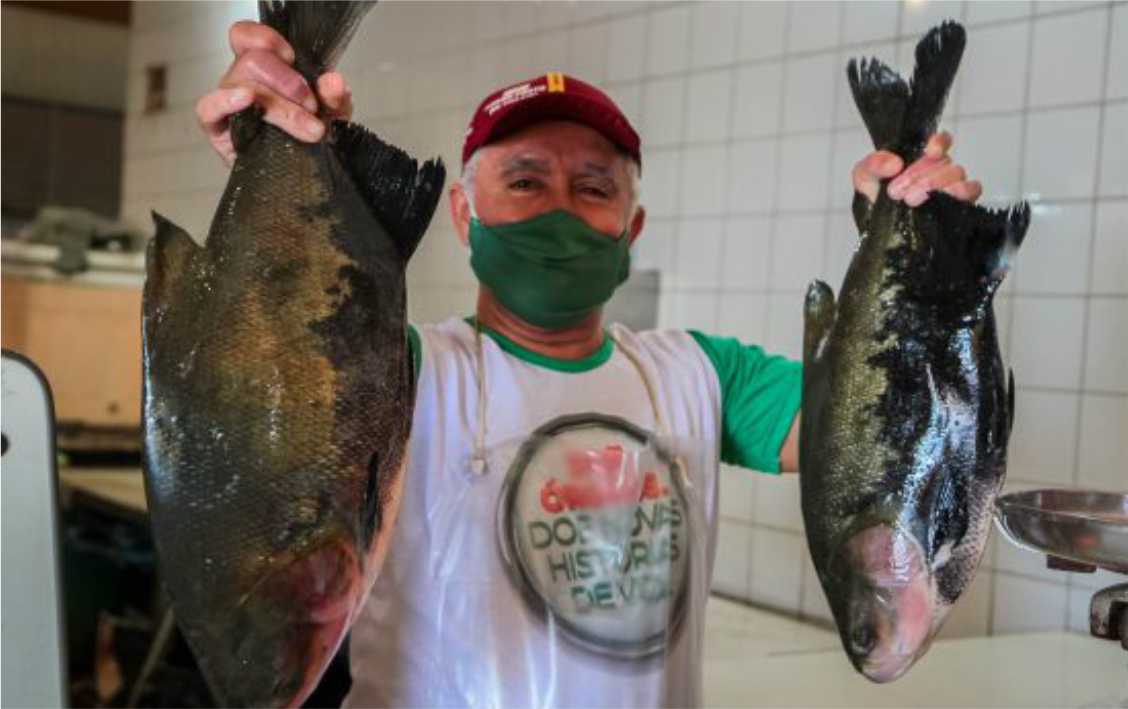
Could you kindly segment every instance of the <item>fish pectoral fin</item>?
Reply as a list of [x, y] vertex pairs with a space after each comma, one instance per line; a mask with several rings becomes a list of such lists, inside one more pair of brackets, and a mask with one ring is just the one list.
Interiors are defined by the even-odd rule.
[[809, 285], [804, 306], [804, 365], [808, 366], [820, 360], [836, 316], [836, 307], [834, 293], [827, 284], [819, 280], [815, 280]]
[[373, 133], [357, 124], [338, 121], [333, 124], [331, 139], [341, 163], [345, 166], [378, 221], [394, 238], [405, 261], [412, 255], [428, 225], [440, 198], [445, 177], [445, 167], [440, 159], [428, 160], [421, 165], [404, 151], [383, 141]]

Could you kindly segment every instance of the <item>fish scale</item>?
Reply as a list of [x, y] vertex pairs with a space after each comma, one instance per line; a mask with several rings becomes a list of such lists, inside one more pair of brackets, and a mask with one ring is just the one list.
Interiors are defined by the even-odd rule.
[[[1024, 203], [1005, 210], [987, 210], [934, 191], [925, 203], [915, 208], [889, 198], [885, 181], [874, 203], [858, 193], [852, 208], [861, 239], [844, 278], [837, 302], [829, 286], [816, 280], [809, 288], [805, 303], [803, 413], [800, 426], [801, 502], [810, 553], [849, 658], [861, 674], [880, 682], [895, 680], [925, 653], [948, 612], [972, 580], [988, 538], [994, 500], [1004, 480], [1014, 392], [1001, 362], [991, 302], [1029, 223], [1029, 207]], [[935, 130], [967, 39], [962, 26], [949, 21], [929, 31], [916, 47], [916, 67], [910, 82], [877, 60], [851, 61], [847, 72], [855, 99], [876, 148], [895, 152], [907, 165], [923, 155], [926, 140]]]
[[[357, 125], [335, 122], [322, 142], [306, 145], [263, 121], [261, 111], [253, 107], [232, 118], [232, 135], [238, 155], [203, 248], [165, 218], [154, 215], [158, 232], [149, 246], [143, 317], [145, 478], [155, 543], [175, 615], [217, 699], [225, 705], [297, 705], [313, 690], [360, 608], [383, 560], [397, 511], [414, 402], [414, 377], [407, 341], [405, 269], [440, 197], [444, 173], [440, 162], [421, 164]], [[294, 3], [259, 3], [262, 20], [287, 38], [308, 81], [329, 68], [369, 6], [358, 2]]]

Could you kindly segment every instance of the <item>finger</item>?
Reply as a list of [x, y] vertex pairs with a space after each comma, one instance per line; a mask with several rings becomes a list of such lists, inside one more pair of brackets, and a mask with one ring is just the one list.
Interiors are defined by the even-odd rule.
[[334, 72], [327, 72], [319, 77], [317, 83], [317, 94], [329, 117], [350, 120], [353, 111], [351, 91], [341, 74]]
[[227, 127], [227, 119], [233, 114], [246, 108], [253, 102], [254, 92], [245, 86], [234, 86], [229, 88], [220, 88], [206, 94], [197, 101], [195, 109], [199, 124], [209, 136], [215, 136], [226, 131]]
[[307, 142], [316, 142], [324, 135], [325, 125], [314, 115], [301, 106], [259, 85], [256, 89], [255, 101], [264, 111], [263, 120], [273, 125], [297, 139]]
[[240, 21], [233, 24], [229, 31], [229, 43], [234, 54], [238, 57], [251, 50], [261, 50], [273, 53], [288, 64], [293, 64], [295, 57], [294, 49], [277, 31], [262, 23], [250, 21]]
[[926, 193], [943, 188], [950, 184], [966, 180], [967, 175], [963, 167], [958, 165], [947, 163], [937, 167], [931, 171], [919, 173], [904, 189], [905, 195], [922, 192]]
[[925, 157], [917, 160], [890, 182], [887, 191], [892, 199], [902, 199], [921, 176], [927, 174], [952, 163], [949, 158], [936, 159]]
[[899, 157], [888, 151], [875, 151], [856, 163], [852, 171], [852, 180], [856, 191], [862, 193], [872, 202], [876, 200], [880, 190], [880, 180], [895, 175], [902, 169], [903, 162]]
[[974, 203], [981, 197], [983, 190], [982, 185], [979, 181], [972, 180], [953, 183], [945, 187], [943, 191], [955, 198], [962, 201]]
[[301, 104], [310, 113], [317, 112], [318, 106], [317, 98], [301, 74], [273, 53], [258, 48], [246, 52], [236, 61], [221, 82], [221, 86], [233, 84], [257, 84], [295, 103]]
[[925, 157], [936, 159], [941, 159], [947, 156], [953, 142], [953, 138], [951, 134], [945, 130], [930, 137], [925, 147], [924, 152]]

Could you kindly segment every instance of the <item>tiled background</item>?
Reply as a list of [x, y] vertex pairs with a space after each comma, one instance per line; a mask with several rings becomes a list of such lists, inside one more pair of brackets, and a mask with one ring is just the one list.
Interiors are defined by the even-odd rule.
[[[477, 101], [495, 87], [549, 70], [564, 70], [605, 86], [637, 125], [644, 139], [644, 201], [650, 216], [635, 263], [662, 271], [661, 326], [689, 326], [737, 336], [793, 356], [799, 355], [802, 292], [813, 276], [838, 285], [850, 256], [855, 232], [848, 215], [850, 166], [869, 149], [843, 75], [847, 58], [869, 53], [904, 67], [919, 34], [944, 17], [960, 19], [969, 27], [969, 46], [943, 123], [956, 134], [955, 156], [986, 186], [985, 200], [1001, 204], [1024, 196], [1034, 202], [1034, 225], [996, 305], [1004, 349], [1019, 382], [1017, 424], [1011, 450], [1010, 489], [1044, 485], [1128, 489], [1128, 124], [1128, 3], [924, 2], [903, 3], [686, 4], [676, 3], [389, 3], [376, 9], [355, 39], [341, 67], [354, 87], [358, 120], [418, 155], [440, 154], [455, 168], [465, 122]], [[131, 53], [123, 211], [141, 221], [152, 206], [203, 234], [225, 179], [225, 171], [196, 131], [191, 104], [215, 83], [229, 61], [224, 27], [254, 13], [250, 4], [138, 3]], [[807, 618], [826, 618], [825, 605], [804, 548], [796, 477], [775, 478], [733, 469], [723, 471], [721, 538], [715, 583], [717, 590]], [[1112, 578], [1045, 571], [1039, 558], [995, 539], [982, 571], [945, 628], [949, 635], [1085, 627], [1088, 597]], [[427, 321], [470, 312], [475, 283], [445, 214], [438, 214], [409, 272], [413, 319]], [[140, 115], [144, 67], [157, 61], [168, 63], [171, 110], [156, 117]]]

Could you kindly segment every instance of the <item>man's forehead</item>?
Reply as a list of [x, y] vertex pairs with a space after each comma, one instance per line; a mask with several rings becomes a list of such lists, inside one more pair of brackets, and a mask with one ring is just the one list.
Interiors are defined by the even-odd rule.
[[608, 170], [620, 161], [629, 159], [601, 134], [588, 126], [568, 121], [551, 121], [534, 124], [486, 146], [492, 161], [508, 164], [518, 161], [529, 163], [537, 160], [548, 161], [563, 156], [570, 162], [592, 163]]

